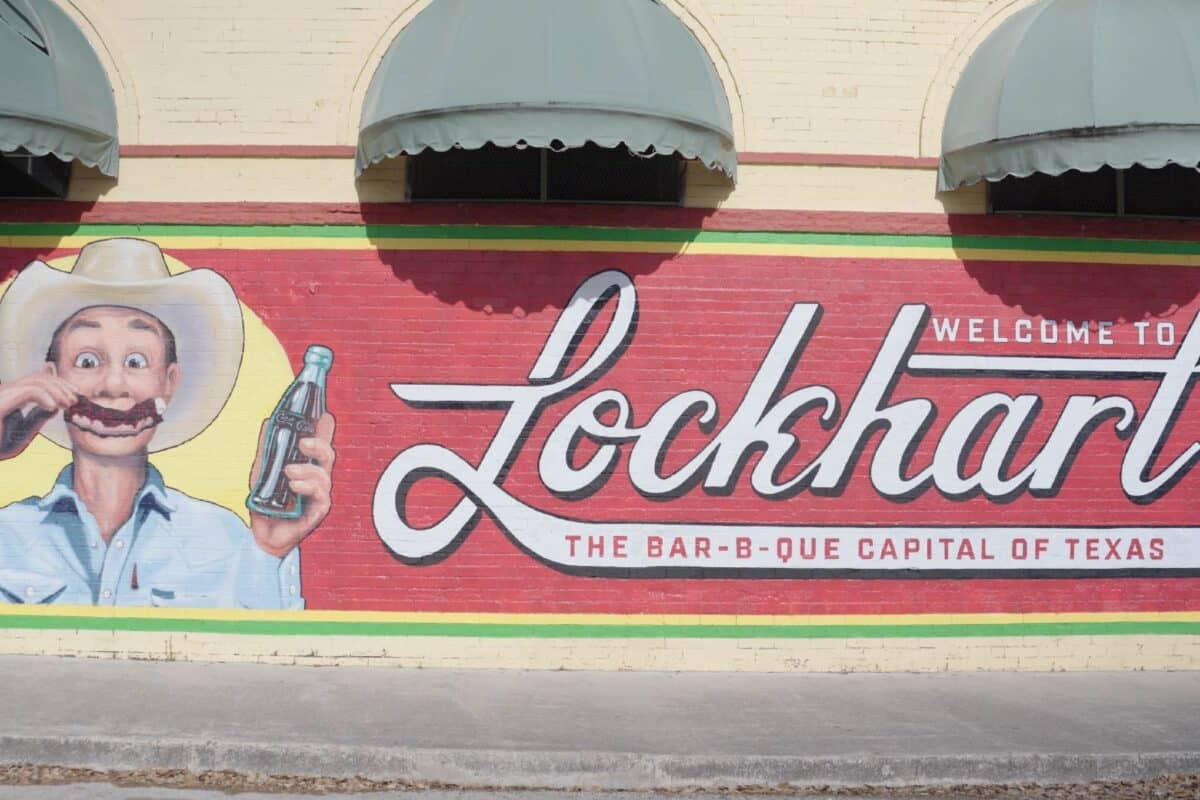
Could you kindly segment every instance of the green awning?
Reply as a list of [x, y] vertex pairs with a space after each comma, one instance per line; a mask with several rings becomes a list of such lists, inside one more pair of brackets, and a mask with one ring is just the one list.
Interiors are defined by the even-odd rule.
[[714, 65], [690, 31], [656, 0], [435, 0], [396, 37], [372, 79], [363, 106], [357, 156], [357, 172], [382, 159], [426, 150], [475, 149], [485, 145], [575, 148], [589, 141], [604, 147], [625, 146], [634, 153], [680, 154], [735, 177], [736, 164], [730, 107]]
[[1135, 164], [1156, 168], [1171, 163], [1195, 168], [1200, 162], [1200, 3], [1195, 0], [1042, 0], [1006, 19], [973, 53], [954, 91], [944, 125], [938, 189], [949, 190], [984, 179], [992, 181], [1035, 173], [1058, 175], [1068, 170], [1092, 172], [1102, 167], [1127, 168]]
[[111, 176], [117, 175], [118, 153], [116, 110], [112, 90], [100, 61], [75, 23], [51, 0], [0, 0], [0, 151], [26, 150], [37, 156], [52, 154], [65, 161], [76, 159]]

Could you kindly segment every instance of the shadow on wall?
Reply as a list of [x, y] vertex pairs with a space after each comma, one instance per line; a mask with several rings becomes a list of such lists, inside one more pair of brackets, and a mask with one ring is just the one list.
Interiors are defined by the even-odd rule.
[[118, 178], [103, 174], [99, 169], [75, 162], [72, 167], [69, 195], [70, 200], [91, 204], [103, 199], [106, 194], [117, 186]]
[[[94, 205], [94, 201], [65, 201], [54, 199], [34, 199], [30, 200], [0, 200], [0, 240], [9, 235], [34, 234], [30, 246], [21, 246], [18, 241], [13, 246], [0, 248], [0, 283], [7, 281], [19, 270], [35, 259], [44, 259], [51, 253], [60, 248], [62, 240], [77, 233], [81, 224], [85, 222]], [[29, 231], [23, 227], [32, 224], [38, 224], [37, 232]]]
[[476, 312], [522, 315], [563, 307], [575, 288], [589, 276], [603, 269], [618, 269], [634, 277], [650, 274], [682, 253], [697, 236], [714, 209], [609, 205], [542, 205], [538, 204], [362, 203], [361, 208], [368, 237], [381, 259], [398, 279], [411, 283], [417, 290], [449, 305], [462, 304]]
[[[950, 215], [951, 243], [968, 273], [983, 290], [1027, 315], [1059, 320], [1130, 322], [1147, 318], [1168, 318], [1200, 297], [1200, 269], [1170, 265], [1171, 255], [1195, 251], [1200, 239], [1200, 222], [1182, 221], [1012, 215], [995, 216]], [[981, 259], [974, 255], [982, 249], [1080, 252], [1078, 259], [1040, 263], [1029, 259]], [[1164, 263], [1100, 263], [1101, 253], [1134, 252], [1144, 259], [1146, 253], [1162, 252]]]

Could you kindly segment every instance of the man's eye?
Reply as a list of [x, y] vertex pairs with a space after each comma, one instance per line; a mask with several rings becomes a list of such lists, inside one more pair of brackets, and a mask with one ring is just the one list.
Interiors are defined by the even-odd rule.
[[137, 353], [132, 353], [127, 356], [125, 360], [125, 367], [135, 369], [145, 369], [148, 365], [148, 360], [143, 354]]
[[74, 364], [75, 368], [92, 369], [97, 368], [100, 364], [100, 360], [98, 356], [91, 352], [86, 351], [78, 354], [75, 359]]

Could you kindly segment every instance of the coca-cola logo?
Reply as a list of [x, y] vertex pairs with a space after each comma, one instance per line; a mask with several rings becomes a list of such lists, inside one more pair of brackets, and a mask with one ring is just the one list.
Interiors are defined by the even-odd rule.
[[[741, 523], [590, 521], [552, 514], [529, 505], [503, 488], [501, 478], [542, 412], [552, 404], [571, 405], [541, 444], [537, 478], [555, 496], [570, 499], [590, 496], [622, 467], [637, 492], [652, 500], [670, 500], [698, 490], [720, 496], [742, 479], [762, 499], [781, 500], [803, 493], [838, 496], [845, 490], [860, 459], [869, 459], [869, 483], [879, 497], [902, 504], [934, 490], [951, 501], [979, 497], [1001, 504], [1025, 495], [1043, 498], [1057, 495], [1087, 437], [1106, 435], [1124, 442], [1123, 456], [1112, 487], [1136, 504], [1150, 504], [1171, 490], [1200, 457], [1200, 441], [1173, 452], [1167, 444], [1177, 415], [1186, 402], [1200, 359], [1200, 324], [1194, 321], [1168, 358], [1020, 355], [1020, 347], [1035, 342], [1112, 344], [1112, 323], [1089, 326], [1020, 320], [1008, 329], [976, 319], [934, 319], [927, 304], [900, 305], [854, 395], [847, 399], [819, 382], [784, 391], [822, 319], [820, 303], [792, 305], [738, 405], [722, 426], [716, 398], [704, 389], [689, 389], [667, 399], [640, 425], [628, 395], [615, 388], [587, 390], [618, 361], [630, 343], [638, 314], [637, 291], [630, 277], [619, 271], [604, 271], [585, 280], [562, 311], [522, 385], [393, 383], [395, 396], [412, 406], [436, 409], [502, 408], [505, 416], [476, 465], [442, 444], [417, 444], [398, 454], [383, 472], [374, 495], [373, 522], [382, 541], [402, 560], [419, 563], [443, 557], [458, 544], [482, 510], [526, 551], [562, 570], [626, 576], [678, 574], [832, 574], [839, 572], [1085, 571], [1192, 570], [1200, 566], [1200, 531], [1181, 527], [778, 525], [758, 520]], [[983, 391], [953, 411], [922, 463], [915, 457], [940, 410], [930, 397], [892, 398], [901, 375], [947, 380], [967, 375], [1029, 379], [1030, 392]], [[1013, 462], [1044, 402], [1034, 384], [1047, 379], [1154, 382], [1157, 388], [1142, 409], [1122, 393], [1069, 394], [1051, 430], [1031, 457]], [[457, 483], [464, 495], [441, 520], [423, 529], [409, 524], [405, 508], [413, 485], [429, 476]], [[691, 424], [710, 434], [707, 444], [681, 465], [664, 472], [664, 458], [682, 427]], [[928, 329], [939, 342], [1012, 343], [1015, 354], [917, 352]], [[831, 433], [819, 450], [800, 442], [792, 426], [807, 417]], [[575, 353], [585, 331], [609, 303], [608, 324], [590, 353]], [[1137, 336], [1175, 346], [1175, 330], [1136, 323]], [[576, 448], [584, 440], [594, 447], [582, 461]], [[871, 453], [863, 446], [872, 435], [879, 438]]]

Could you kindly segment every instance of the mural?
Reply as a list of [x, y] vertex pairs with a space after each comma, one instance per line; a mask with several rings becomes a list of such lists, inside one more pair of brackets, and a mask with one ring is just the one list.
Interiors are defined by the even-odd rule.
[[614, 210], [610, 226], [502, 224], [507, 209], [463, 225], [457, 209], [433, 209], [446, 224], [187, 224], [188, 207], [175, 224], [82, 223], [71, 227], [10, 223], [0, 233], [0, 268], [10, 280], [0, 304], [0, 599], [11, 603], [294, 609], [370, 614], [831, 615], [1165, 612], [1192, 609], [1200, 583], [1195, 466], [1200, 460], [1200, 409], [1190, 400], [1200, 351], [1200, 276], [1173, 268], [1174, 242], [1124, 240], [1088, 262], [1110, 240], [979, 236], [972, 250], [950, 236], [642, 229]]
[[0, 507], [0, 601], [30, 603], [303, 608], [298, 545], [319, 526], [329, 511], [334, 418], [323, 410], [324, 377], [333, 357], [328, 348], [311, 347], [304, 369], [264, 427], [255, 464], [241, 467], [259, 480], [250, 504], [249, 527], [231, 510], [177, 491], [149, 460], [149, 454], [186, 444], [216, 420], [233, 389], [243, 357], [244, 336], [241, 309], [231, 285], [215, 272], [199, 269], [171, 276], [159, 247], [148, 241], [116, 237], [84, 246], [69, 273], [35, 260], [18, 274], [0, 300], [0, 460], [18, 458], [38, 433], [71, 452], [71, 461], [44, 494]]

